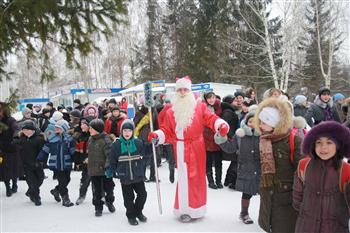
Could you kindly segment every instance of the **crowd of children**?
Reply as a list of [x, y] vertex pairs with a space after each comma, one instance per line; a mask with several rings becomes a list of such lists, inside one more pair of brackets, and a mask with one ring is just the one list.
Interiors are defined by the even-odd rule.
[[[338, 93], [332, 98], [329, 88], [321, 88], [313, 103], [307, 104], [307, 98], [302, 95], [296, 95], [293, 105], [280, 90], [272, 88], [265, 93], [263, 101], [258, 104], [254, 90], [248, 89], [246, 93], [238, 92], [222, 99], [213, 92], [205, 93], [202, 100], [208, 107], [209, 111], [226, 120], [230, 128], [227, 136], [223, 136], [209, 128], [205, 128], [203, 132], [206, 149], [206, 173], [209, 189], [222, 189], [225, 185], [242, 193], [239, 219], [246, 224], [254, 223], [249, 214], [249, 204], [252, 196], [260, 194], [260, 203], [258, 223], [265, 232], [349, 232], [348, 225], [350, 201], [350, 166], [343, 160], [350, 157], [350, 114], [349, 110], [350, 100]], [[17, 191], [17, 177], [25, 176], [28, 187], [26, 194], [35, 205], [41, 206], [40, 187], [44, 180], [44, 167], [51, 169], [58, 184], [50, 191], [56, 201], [67, 207], [74, 206], [69, 197], [68, 186], [72, 169], [82, 171], [79, 190], [79, 197], [74, 204], [79, 205], [84, 201], [91, 182], [96, 216], [102, 216], [104, 204], [111, 213], [115, 212], [114, 201], [114, 177], [120, 180], [127, 220], [131, 226], [148, 221], [142, 210], [148, 197], [144, 181], [155, 181], [151, 144], [146, 138], [150, 133], [148, 109], [141, 104], [135, 108], [140, 110], [133, 121], [128, 119], [124, 102], [122, 108], [112, 101], [106, 103], [105, 109], [92, 105], [82, 106], [77, 99], [73, 110], [69, 112], [62, 106], [59, 111], [54, 111], [52, 103], [48, 103], [47, 108], [41, 110], [36, 106], [31, 110], [27, 107], [23, 112], [24, 119], [16, 123], [9, 113], [5, 102], [0, 103], [0, 168], [1, 181], [5, 182], [7, 197]], [[169, 179], [172, 184], [175, 179], [174, 175], [175, 161], [171, 141], [158, 147], [156, 151], [168, 154], [169, 166]], [[158, 105], [153, 109], [156, 122], [162, 127], [165, 112], [172, 108], [171, 102], [165, 103], [165, 99], [159, 99]], [[224, 183], [222, 185], [222, 162], [224, 158], [231, 161]], [[150, 179], [146, 179], [146, 165], [152, 163]], [[303, 126], [295, 126], [297, 117], [305, 118]], [[294, 135], [293, 128], [302, 133]], [[307, 133], [306, 121], [310, 127]]]

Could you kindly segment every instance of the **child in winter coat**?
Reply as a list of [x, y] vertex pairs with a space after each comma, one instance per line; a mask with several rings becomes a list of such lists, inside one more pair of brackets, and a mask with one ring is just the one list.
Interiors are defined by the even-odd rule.
[[[294, 179], [293, 194], [293, 206], [299, 212], [295, 232], [349, 232], [348, 225], [349, 214], [350, 192], [349, 179], [345, 183], [339, 182], [343, 172], [349, 172], [349, 165], [342, 161], [344, 157], [350, 158], [350, 131], [339, 123], [332, 121], [327, 121], [319, 124], [311, 129], [306, 136], [303, 142], [302, 149], [303, 154], [311, 156], [300, 161], [298, 171], [295, 175]], [[310, 161], [304, 168], [304, 172], [301, 172], [301, 167], [306, 161]]]
[[294, 232], [297, 215], [297, 213], [292, 206], [292, 192], [294, 173], [297, 169], [298, 161], [301, 159], [300, 150], [301, 139], [297, 136], [294, 137], [294, 152], [291, 156], [290, 139], [291, 141], [290, 133], [293, 125], [291, 108], [287, 102], [277, 98], [269, 97], [259, 104], [254, 119], [255, 130], [260, 133], [259, 144], [261, 171], [260, 187], [259, 191], [260, 197], [259, 222], [260, 227], [267, 232]]
[[95, 216], [98, 217], [102, 216], [103, 206], [104, 202], [102, 201], [102, 197], [105, 196], [105, 199], [108, 210], [112, 213], [116, 211], [113, 203], [115, 199], [113, 191], [115, 185], [113, 181], [113, 175], [106, 177], [105, 174], [105, 169], [107, 166], [107, 159], [110, 155], [112, 141], [109, 135], [103, 132], [104, 128], [104, 122], [100, 119], [95, 119], [90, 122], [90, 128], [89, 130], [90, 134], [90, 138], [88, 146], [89, 155], [88, 160], [88, 173], [91, 178], [93, 189], [93, 204], [95, 207]]
[[74, 134], [76, 138], [76, 150], [74, 155], [75, 159], [75, 164], [78, 169], [82, 171], [80, 183], [79, 193], [79, 197], [76, 202], [76, 206], [82, 203], [85, 199], [88, 187], [89, 187], [91, 180], [91, 178], [88, 173], [88, 167], [87, 169], [88, 159], [88, 142], [90, 137], [89, 128], [89, 124], [93, 119], [93, 117], [85, 117], [87, 118], [82, 118], [80, 121], [79, 130], [77, 130]]
[[251, 197], [258, 193], [261, 171], [260, 167], [259, 148], [259, 133], [254, 130], [254, 118], [255, 110], [251, 110], [246, 114], [245, 118], [241, 123], [241, 127], [237, 130], [235, 135], [231, 140], [227, 140], [227, 137], [221, 137], [219, 134], [215, 134], [214, 138], [216, 143], [219, 144], [220, 148], [227, 153], [235, 154], [239, 155], [237, 160], [238, 164], [236, 186], [236, 190], [242, 192], [241, 205], [241, 212], [239, 218], [246, 224], [252, 224], [253, 220], [249, 216], [248, 210]]
[[[142, 140], [134, 137], [134, 123], [128, 119], [121, 124], [121, 137], [114, 142], [112, 146], [109, 168], [106, 172], [107, 176], [112, 176], [113, 171], [117, 171], [117, 175], [120, 180], [123, 194], [124, 204], [129, 224], [134, 225], [138, 225], [137, 217], [142, 222], [146, 222], [147, 218], [143, 215], [142, 211], [147, 197], [147, 193], [145, 187], [144, 180], [145, 164], [146, 166], [144, 155], [144, 148]], [[134, 192], [137, 194], [136, 199]]]
[[33, 121], [27, 120], [22, 123], [22, 129], [19, 138], [14, 140], [14, 144], [18, 146], [19, 150], [19, 154], [23, 163], [24, 170], [28, 187], [26, 194], [30, 199], [37, 206], [41, 205], [40, 191], [39, 189], [42, 183], [43, 183], [44, 175], [43, 167], [37, 161], [37, 155], [41, 150], [45, 142], [44, 137], [41, 137], [37, 131], [37, 129]]
[[75, 150], [75, 144], [73, 139], [70, 135], [66, 133], [66, 121], [62, 120], [55, 123], [55, 136], [51, 136], [49, 141], [45, 143], [44, 147], [42, 149], [38, 155], [37, 160], [42, 163], [46, 160], [49, 154], [48, 163], [48, 168], [54, 172], [58, 181], [58, 185], [50, 191], [53, 196], [57, 202], [61, 201], [60, 195], [62, 198], [62, 205], [66, 207], [70, 207], [74, 205], [69, 198], [68, 191], [67, 187], [71, 179], [70, 175], [72, 168], [72, 156]]

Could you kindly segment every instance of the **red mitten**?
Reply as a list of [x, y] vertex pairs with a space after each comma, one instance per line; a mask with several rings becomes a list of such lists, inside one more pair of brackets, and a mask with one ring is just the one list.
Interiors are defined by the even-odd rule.
[[218, 132], [219, 130], [219, 132], [222, 137], [226, 136], [229, 130], [229, 126], [228, 128], [227, 124], [223, 123], [219, 126]]
[[156, 143], [159, 139], [158, 140], [158, 135], [156, 133], [152, 132], [151, 131], [148, 135], [148, 141], [151, 143], [156, 144]]

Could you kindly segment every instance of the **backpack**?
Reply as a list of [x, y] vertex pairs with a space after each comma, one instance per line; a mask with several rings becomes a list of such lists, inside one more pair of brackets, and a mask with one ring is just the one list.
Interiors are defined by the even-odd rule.
[[[292, 164], [294, 162], [294, 158], [295, 142], [295, 135], [299, 134], [298, 133], [299, 128], [298, 130], [298, 128], [293, 128], [290, 133], [290, 139], [289, 137], [290, 147], [290, 160]], [[306, 129], [302, 129], [302, 132], [305, 136], [307, 132], [307, 130]]]
[[[342, 163], [340, 171], [339, 186], [341, 192], [344, 193], [344, 191], [346, 184], [350, 182], [350, 164], [349, 164], [343, 160], [342, 159]], [[297, 170], [297, 174], [298, 176], [302, 181], [304, 184], [306, 171], [308, 165], [311, 160], [311, 157], [307, 156], [309, 157], [304, 158], [299, 162]]]

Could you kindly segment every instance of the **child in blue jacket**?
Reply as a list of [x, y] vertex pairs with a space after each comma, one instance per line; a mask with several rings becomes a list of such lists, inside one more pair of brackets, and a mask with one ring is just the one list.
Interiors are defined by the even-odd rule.
[[[120, 179], [124, 201], [124, 205], [126, 209], [126, 214], [129, 224], [134, 225], [138, 225], [137, 217], [142, 222], [146, 222], [147, 218], [142, 213], [147, 196], [144, 181], [145, 167], [146, 167], [144, 155], [144, 148], [143, 141], [137, 138], [134, 138], [134, 124], [130, 119], [125, 119], [121, 126], [121, 137], [115, 141], [112, 146], [109, 167], [106, 172], [107, 177], [111, 177], [115, 170], [119, 179]], [[136, 193], [136, 200], [134, 192]]]
[[62, 120], [55, 123], [55, 136], [51, 137], [49, 141], [45, 143], [42, 149], [37, 156], [37, 160], [43, 163], [47, 158], [49, 154], [48, 163], [49, 169], [55, 172], [58, 181], [58, 185], [53, 189], [50, 192], [54, 197], [57, 202], [60, 202], [62, 196], [62, 206], [70, 207], [74, 205], [69, 198], [68, 191], [67, 187], [71, 179], [70, 175], [72, 168], [72, 156], [75, 150], [75, 144], [72, 137], [66, 133], [67, 129], [67, 121]]

